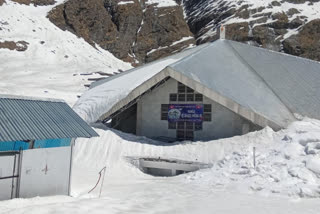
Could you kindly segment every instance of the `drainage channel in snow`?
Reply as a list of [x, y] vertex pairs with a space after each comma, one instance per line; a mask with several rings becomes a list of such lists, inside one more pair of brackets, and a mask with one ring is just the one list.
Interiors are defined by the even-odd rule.
[[190, 172], [193, 172], [198, 170], [213, 167], [211, 166], [213, 165], [204, 163], [187, 161], [175, 159], [163, 159], [159, 157], [157, 158], [148, 157], [134, 158], [130, 157], [132, 165], [133, 164], [146, 174], [149, 174], [155, 176], [174, 176]]

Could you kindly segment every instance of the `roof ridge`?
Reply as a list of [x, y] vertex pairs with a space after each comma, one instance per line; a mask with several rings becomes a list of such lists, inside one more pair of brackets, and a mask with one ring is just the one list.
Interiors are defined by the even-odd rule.
[[[294, 113], [283, 101], [272, 88], [262, 76], [246, 61], [236, 49], [236, 48], [233, 47], [231, 43], [230, 45], [230, 40], [225, 40], [228, 46], [232, 49], [236, 56], [248, 69], [256, 74], [258, 78], [260, 78], [262, 81], [272, 92], [286, 108], [291, 114], [295, 119]], [[264, 48], [259, 48], [262, 49]], [[252, 47], [254, 47], [253, 45]]]
[[261, 47], [250, 45], [242, 42], [231, 40], [224, 39], [224, 40], [229, 42], [231, 43], [235, 43], [245, 46], [249, 46], [253, 48], [260, 49], [258, 50], [263, 50], [267, 52], [269, 52], [280, 55], [289, 57], [293, 58], [297, 58], [302, 60], [307, 61], [314, 63], [320, 64], [320, 62], [315, 60], [309, 59], [304, 57], [292, 55], [287, 53], [276, 51], [269, 49]]
[[62, 99], [48, 98], [40, 97], [24, 96], [14, 95], [4, 94], [0, 94], [0, 99], [13, 99], [22, 100], [35, 101], [39, 101], [54, 102], [58, 102], [67, 103]]
[[210, 47], [214, 44], [214, 42], [210, 43], [205, 43], [195, 47], [198, 47], [202, 45], [205, 47], [199, 48], [200, 49], [192, 53], [185, 57], [184, 57], [177, 61], [171, 64], [170, 64], [167, 66], [165, 67], [170, 67], [175, 65], [181, 62], [190, 58], [199, 53], [199, 52], [204, 50]]

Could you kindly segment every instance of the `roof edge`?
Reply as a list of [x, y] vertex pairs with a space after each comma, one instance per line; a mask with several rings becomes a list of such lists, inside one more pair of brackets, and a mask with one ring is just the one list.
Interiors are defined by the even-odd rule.
[[288, 124], [280, 124], [276, 122], [266, 118], [266, 117], [247, 108], [224, 96], [219, 94], [208, 88], [207, 88], [200, 83], [194, 80], [189, 78], [182, 74], [176, 71], [168, 65], [167, 67], [137, 87], [133, 90], [124, 98], [117, 103], [107, 112], [99, 117], [98, 121], [102, 121], [118, 111], [119, 110], [127, 105], [131, 102], [136, 99], [148, 90], [159, 82], [167, 77], [170, 77], [186, 85], [196, 91], [203, 94], [203, 95], [216, 102], [233, 112], [254, 123], [262, 127], [268, 126], [275, 130], [279, 130]]
[[58, 102], [67, 103], [62, 99], [48, 98], [38, 97], [26, 96], [12, 95], [4, 94], [0, 94], [0, 99], [15, 99], [22, 100], [35, 101], [39, 101], [54, 102]]

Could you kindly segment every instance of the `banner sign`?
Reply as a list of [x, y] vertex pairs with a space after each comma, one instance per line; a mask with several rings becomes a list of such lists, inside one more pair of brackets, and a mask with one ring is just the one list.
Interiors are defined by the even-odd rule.
[[202, 122], [203, 120], [203, 105], [193, 104], [169, 104], [168, 115], [168, 121], [171, 122]]

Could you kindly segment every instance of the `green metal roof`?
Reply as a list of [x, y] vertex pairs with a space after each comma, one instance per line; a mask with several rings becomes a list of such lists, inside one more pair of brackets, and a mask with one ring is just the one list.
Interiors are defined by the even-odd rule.
[[0, 142], [4, 142], [24, 140], [36, 140], [51, 139], [72, 138], [83, 137], [87, 138], [97, 136], [99, 135], [64, 102], [60, 100], [39, 100], [31, 98], [21, 97], [0, 96]]

